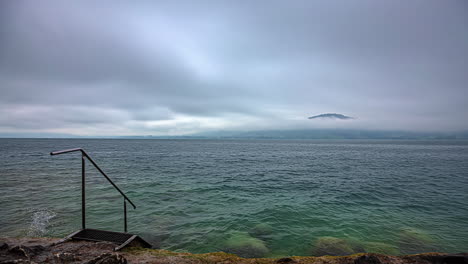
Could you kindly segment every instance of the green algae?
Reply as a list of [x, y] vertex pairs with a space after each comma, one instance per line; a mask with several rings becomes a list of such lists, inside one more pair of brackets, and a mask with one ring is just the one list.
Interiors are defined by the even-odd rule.
[[229, 237], [223, 244], [223, 251], [228, 253], [232, 253], [242, 257], [253, 258], [257, 258], [266, 256], [269, 252], [269, 249], [266, 247], [265, 242], [257, 238], [255, 238], [244, 232], [233, 232]]
[[365, 242], [363, 245], [365, 252], [370, 253], [374, 253], [387, 255], [391, 255], [395, 256], [400, 254], [398, 247], [386, 243], [378, 242]]
[[[283, 263], [328, 263], [332, 264], [335, 263], [345, 263], [342, 261], [349, 261], [364, 254], [358, 254], [347, 256], [323, 256], [319, 257], [309, 256], [293, 256], [286, 259], [286, 262], [281, 262], [282, 258], [245, 258], [234, 254], [222, 252], [216, 252], [199, 254], [185, 253], [179, 253], [166, 250], [139, 248], [127, 248], [122, 251], [126, 253], [135, 256], [140, 256], [149, 255], [158, 259], [158, 263], [223, 263], [227, 264], [234, 263], [251, 263], [260, 264]], [[157, 260], [153, 258], [152, 261]]]
[[315, 256], [323, 256], [327, 255], [332, 256], [341, 256], [354, 254], [367, 253], [371, 253], [387, 255], [395, 256], [400, 255], [400, 251], [398, 247], [394, 245], [381, 242], [368, 241], [364, 242], [363, 241], [351, 238], [323, 237], [321, 237], [316, 240], [311, 252]]
[[[128, 248], [123, 250], [125, 257], [136, 263], [144, 262], [145, 263], [198, 263], [218, 263], [231, 264], [238, 263], [251, 264], [296, 263], [325, 264], [323, 263], [334, 264], [356, 263], [358, 259], [369, 257], [377, 258], [383, 263], [426, 263], [428, 258], [435, 256], [442, 256], [445, 254], [437, 253], [427, 253], [402, 256], [392, 256], [383, 254], [365, 253], [360, 253], [343, 256], [321, 256], [317, 257], [311, 256], [293, 256], [286, 258], [244, 258], [237, 255], [223, 252], [216, 252], [199, 254], [185, 253], [179, 253], [166, 250], [138, 248]], [[336, 242], [340, 240], [347, 242], [343, 239], [331, 237], [323, 237], [319, 240], [332, 240]], [[378, 242], [370, 242], [375, 243], [386, 244]]]
[[365, 248], [364, 242], [360, 240], [353, 238], [348, 238], [344, 240], [352, 247], [353, 253], [363, 253], [367, 252]]
[[406, 228], [400, 231], [399, 238], [399, 245], [400, 249], [403, 254], [412, 254], [428, 252], [436, 251], [436, 247], [434, 238], [426, 232], [422, 230], [414, 228]]
[[340, 256], [353, 254], [354, 252], [352, 245], [344, 239], [334, 237], [324, 236], [326, 237], [321, 237], [316, 240], [311, 253], [315, 256]]

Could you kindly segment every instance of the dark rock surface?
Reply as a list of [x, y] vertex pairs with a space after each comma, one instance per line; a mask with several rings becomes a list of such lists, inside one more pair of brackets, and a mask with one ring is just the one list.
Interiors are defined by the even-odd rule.
[[[114, 264], [139, 263], [150, 263], [167, 264], [171, 263], [198, 264], [222, 263], [227, 264], [241, 263], [250, 264], [298, 264], [302, 263], [319, 264], [430, 264], [468, 264], [468, 254], [458, 254], [428, 253], [412, 255], [394, 256], [390, 255], [366, 253], [344, 256], [299, 257], [269, 258], [244, 258], [231, 254], [220, 252], [202, 254], [180, 253], [165, 250], [134, 248], [130, 248], [120, 252], [113, 252], [115, 245], [109, 243], [78, 241], [73, 241], [62, 243], [56, 243], [60, 239], [40, 238], [0, 238], [0, 264], [45, 263], [59, 263]], [[330, 245], [347, 248], [350, 246], [337, 239], [325, 239], [325, 242], [334, 242]], [[234, 241], [242, 245], [247, 238], [243, 236]]]
[[453, 255], [431, 256], [424, 257], [422, 258], [426, 259], [432, 263], [441, 264], [468, 264], [468, 254], [455, 254]]
[[112, 251], [115, 245], [108, 243], [102, 243], [79, 241], [74, 241], [65, 243], [55, 244], [60, 240], [45, 238], [19, 238], [17, 239], [4, 239], [8, 241], [0, 241], [0, 264], [15, 263], [78, 263], [101, 264], [122, 264], [127, 263], [126, 258]]
[[115, 254], [105, 253], [100, 256], [94, 259], [87, 262], [85, 263], [88, 264], [127, 264], [127, 261], [123, 256]]
[[383, 264], [383, 263], [377, 256], [373, 255], [364, 255], [360, 257], [359, 257], [354, 260], [354, 264]]
[[276, 263], [283, 264], [290, 264], [297, 263], [297, 261], [296, 261], [291, 258], [281, 258], [277, 260]]

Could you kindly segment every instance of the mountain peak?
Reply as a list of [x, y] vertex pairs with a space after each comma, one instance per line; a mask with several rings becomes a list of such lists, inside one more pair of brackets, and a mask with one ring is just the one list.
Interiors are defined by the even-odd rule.
[[353, 119], [355, 118], [341, 114], [333, 113], [325, 113], [323, 114], [316, 115], [314, 116], [308, 117], [308, 119], [326, 119], [324, 118], [331, 119], [339, 119], [343, 120]]

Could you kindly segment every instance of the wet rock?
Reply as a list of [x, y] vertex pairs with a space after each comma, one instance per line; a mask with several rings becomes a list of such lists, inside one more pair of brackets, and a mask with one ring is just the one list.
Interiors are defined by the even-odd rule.
[[41, 245], [33, 245], [35, 246], [31, 246], [27, 247], [31, 253], [31, 255], [37, 255], [41, 253], [45, 250], [46, 250], [46, 247], [45, 247]]
[[364, 255], [355, 259], [354, 264], [381, 264], [383, 263], [377, 256], [373, 255]]
[[22, 246], [14, 246], [14, 247], [9, 249], [8, 252], [9, 254], [14, 255], [20, 257], [28, 257], [27, 253], [23, 248]]
[[338, 256], [349, 255], [355, 253], [352, 247], [346, 240], [338, 238], [332, 237], [319, 237], [316, 242], [311, 253], [315, 256], [323, 256], [327, 255], [334, 256]]
[[428, 252], [432, 252], [436, 251], [435, 241], [430, 235], [423, 231], [418, 229], [412, 228], [407, 228], [400, 231], [399, 243], [399, 247], [402, 254], [414, 254]]
[[37, 264], [34, 262], [32, 262], [28, 260], [20, 259], [16, 259], [18, 260], [9, 260], [0, 262], [0, 264]]
[[249, 234], [254, 237], [261, 238], [271, 235], [273, 232], [273, 228], [269, 224], [263, 223], [262, 223], [255, 225], [250, 231], [249, 229]]
[[68, 263], [76, 261], [79, 261], [80, 259], [79, 257], [75, 256], [75, 254], [65, 252], [61, 252], [61, 253], [54, 254], [54, 262], [57, 263]]
[[397, 247], [389, 244], [378, 242], [368, 242], [363, 244], [365, 252], [370, 253], [375, 253], [380, 254], [391, 255], [395, 256], [400, 254], [400, 252]]
[[269, 251], [265, 244], [262, 240], [252, 237], [248, 234], [243, 232], [238, 232], [233, 234], [224, 242], [224, 246], [223, 251], [235, 254], [241, 257], [252, 258], [256, 258], [263, 257], [270, 252]]
[[297, 261], [296, 261], [291, 258], [281, 258], [277, 260], [276, 263], [283, 264], [287, 264], [291, 263], [289, 264], [297, 263]]
[[427, 260], [431, 263], [438, 264], [468, 264], [468, 254], [458, 254], [454, 255], [439, 255], [425, 256], [421, 256], [421, 258]]
[[127, 261], [123, 256], [116, 254], [105, 253], [96, 258], [85, 263], [86, 264], [127, 264]]
[[28, 259], [40, 253], [45, 250], [45, 247], [41, 245], [27, 246], [22, 245], [18, 245], [18, 246], [13, 247], [8, 250], [9, 253], [15, 255], [22, 257], [28, 258]]
[[1, 243], [0, 244], [0, 250], [8, 250], [9, 248], [8, 244], [3, 242]]
[[468, 256], [466, 255], [454, 255], [452, 256], [446, 256], [443, 260], [444, 262], [442, 263], [447, 264], [468, 264]]

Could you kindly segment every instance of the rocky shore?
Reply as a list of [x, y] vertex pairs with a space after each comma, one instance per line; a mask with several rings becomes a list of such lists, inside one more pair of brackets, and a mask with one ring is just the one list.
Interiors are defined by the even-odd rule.
[[289, 263], [338, 264], [368, 264], [390, 263], [400, 264], [419, 263], [423, 264], [427, 263], [448, 264], [468, 263], [468, 254], [460, 254], [428, 253], [411, 255], [395, 256], [379, 254], [358, 254], [342, 256], [303, 257], [271, 258], [241, 258], [236, 255], [221, 252], [201, 254], [181, 253], [155, 249], [129, 248], [119, 252], [113, 252], [114, 245], [109, 243], [80, 241], [73, 241], [62, 243], [56, 243], [61, 239], [45, 238], [0, 238], [0, 264], [19, 263], [76, 263], [101, 264], [146, 263], [157, 263], [161, 264], [178, 263], [188, 264], [195, 263], [221, 263], [225, 264], [238, 263], [254, 264], [271, 263], [285, 264]]

